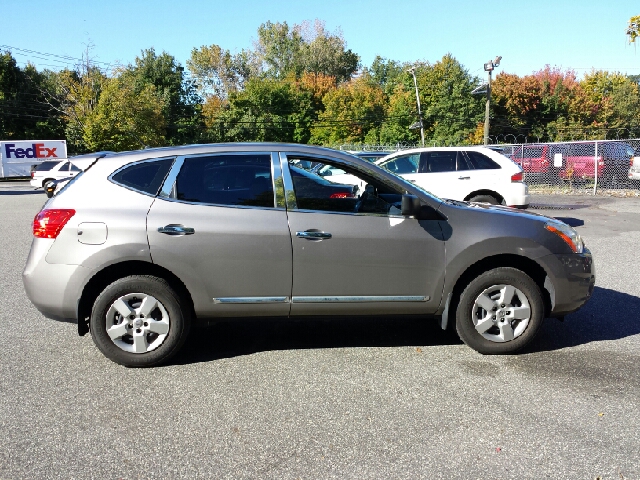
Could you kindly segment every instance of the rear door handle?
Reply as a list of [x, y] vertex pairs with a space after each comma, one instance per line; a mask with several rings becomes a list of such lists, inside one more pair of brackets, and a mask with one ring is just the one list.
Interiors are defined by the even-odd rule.
[[296, 237], [311, 240], [319, 240], [328, 239], [332, 238], [332, 234], [324, 232], [308, 230], [309, 231], [296, 232]]
[[468, 176], [461, 176], [457, 178], [460, 180], [468, 180], [471, 178]]
[[158, 232], [161, 233], [173, 236], [191, 235], [195, 233], [195, 229], [190, 227], [185, 227], [180, 224], [170, 224], [163, 227], [158, 227]]

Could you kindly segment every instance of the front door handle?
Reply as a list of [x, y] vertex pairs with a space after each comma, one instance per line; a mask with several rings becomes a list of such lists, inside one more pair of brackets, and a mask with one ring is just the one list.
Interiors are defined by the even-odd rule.
[[319, 240], [328, 239], [332, 238], [332, 235], [333, 234], [319, 231], [308, 230], [301, 232], [296, 232], [296, 237], [311, 240]]
[[158, 227], [158, 232], [161, 233], [173, 236], [191, 235], [195, 233], [195, 229], [190, 227], [185, 227], [180, 224], [170, 224], [163, 227]]
[[457, 178], [460, 180], [468, 180], [471, 178], [468, 176], [461, 176]]

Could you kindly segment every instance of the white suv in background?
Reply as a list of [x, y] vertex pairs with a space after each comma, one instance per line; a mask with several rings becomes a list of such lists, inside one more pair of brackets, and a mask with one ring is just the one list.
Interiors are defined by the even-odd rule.
[[50, 181], [66, 179], [73, 177], [82, 171], [82, 170], [67, 160], [60, 161], [46, 161], [37, 165], [31, 173], [31, 179], [30, 184], [35, 187], [43, 187]]
[[523, 172], [520, 166], [502, 154], [489, 148], [483, 147], [430, 147], [406, 150], [393, 153], [375, 162], [379, 166], [403, 177], [435, 195], [442, 198], [465, 201], [483, 202], [493, 204], [500, 204], [525, 209], [529, 204], [528, 186], [523, 182]]

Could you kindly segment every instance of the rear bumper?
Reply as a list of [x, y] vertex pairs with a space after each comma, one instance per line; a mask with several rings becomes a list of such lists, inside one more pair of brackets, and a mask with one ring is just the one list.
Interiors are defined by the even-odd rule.
[[505, 205], [517, 208], [527, 208], [530, 202], [530, 196], [528, 193], [528, 186], [522, 182], [514, 182], [503, 190], [499, 192], [502, 195]]
[[553, 317], [560, 317], [576, 311], [584, 305], [592, 295], [595, 284], [595, 268], [591, 252], [587, 250], [582, 254], [572, 254], [550, 255], [540, 260], [545, 264], [548, 275], [546, 286], [550, 293], [552, 306], [550, 314]]
[[23, 274], [23, 282], [27, 296], [37, 309], [46, 317], [54, 320], [72, 322], [77, 322], [77, 305], [84, 286], [90, 277], [92, 272], [88, 269], [78, 265], [51, 264], [46, 262], [45, 258], [54, 240], [35, 238]]

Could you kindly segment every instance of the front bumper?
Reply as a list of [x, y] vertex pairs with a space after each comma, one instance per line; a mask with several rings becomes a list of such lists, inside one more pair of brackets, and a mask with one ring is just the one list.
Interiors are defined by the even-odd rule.
[[548, 278], [545, 284], [551, 296], [551, 317], [560, 317], [576, 311], [584, 305], [592, 295], [595, 284], [595, 267], [591, 252], [587, 248], [583, 254], [562, 254], [550, 255], [541, 259], [546, 267]]

